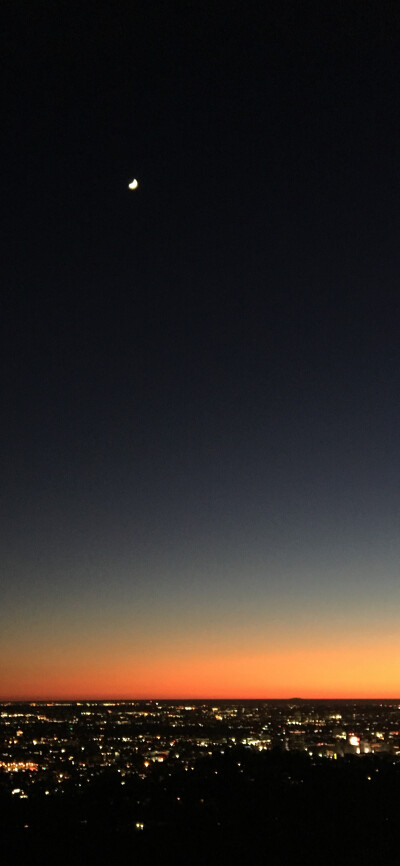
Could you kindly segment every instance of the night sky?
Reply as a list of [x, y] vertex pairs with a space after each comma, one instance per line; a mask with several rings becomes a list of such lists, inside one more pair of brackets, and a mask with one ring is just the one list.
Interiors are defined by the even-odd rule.
[[[400, 471], [399, 146], [400, 14], [394, 2], [188, 2], [12, 2], [6, 3], [4, 108], [1, 145], [3, 226], [1, 485], [0, 698], [394, 696], [400, 692]], [[138, 190], [127, 189], [135, 176]]]

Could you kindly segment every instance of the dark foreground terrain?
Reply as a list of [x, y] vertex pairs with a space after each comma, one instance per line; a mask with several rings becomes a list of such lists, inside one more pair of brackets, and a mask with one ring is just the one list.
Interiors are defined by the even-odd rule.
[[276, 750], [258, 753], [241, 746], [219, 755], [202, 758], [190, 772], [181, 768], [170, 774], [158, 764], [145, 780], [132, 775], [122, 787], [119, 774], [111, 770], [80, 791], [66, 790], [62, 796], [47, 795], [41, 790], [24, 801], [2, 789], [0, 806], [2, 863], [6, 866], [16, 863], [127, 864], [222, 864], [247, 862], [254, 864], [371, 864], [390, 866], [400, 863], [400, 764], [387, 755], [348, 756], [337, 760], [315, 759], [306, 754]]

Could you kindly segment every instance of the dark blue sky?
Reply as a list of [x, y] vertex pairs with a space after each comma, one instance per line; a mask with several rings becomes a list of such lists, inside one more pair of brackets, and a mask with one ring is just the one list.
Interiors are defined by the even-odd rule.
[[[56, 623], [63, 648], [100, 635], [105, 622], [113, 635], [122, 614], [128, 631], [142, 634], [135, 652], [154, 643], [154, 665], [160, 652], [149, 611], [155, 611], [164, 653], [177, 632], [197, 634], [199, 659], [222, 628], [221, 653], [240, 634], [244, 649], [256, 642], [258, 652], [307, 640], [310, 633], [383, 634], [398, 627], [399, 407], [399, 18], [392, 3], [218, 4], [85, 4], [84, 10], [63, 3], [32, 5], [15, 1], [7, 7], [4, 135], [2, 141], [5, 285], [2, 321], [2, 445], [5, 653], [11, 655], [24, 634], [15, 688], [44, 694], [49, 677], [39, 656], [34, 673], [28, 673], [32, 646], [44, 646], [44, 621]], [[140, 181], [137, 192], [126, 189], [133, 175]], [[268, 692], [268, 678], [254, 687]], [[2, 694], [13, 691], [7, 679]]]

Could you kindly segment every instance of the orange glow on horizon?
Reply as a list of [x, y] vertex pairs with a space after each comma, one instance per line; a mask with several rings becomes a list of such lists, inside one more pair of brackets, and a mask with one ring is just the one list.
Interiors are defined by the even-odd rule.
[[186, 654], [166, 652], [161, 656], [150, 658], [125, 657], [123, 661], [115, 658], [86, 658], [66, 661], [62, 658], [37, 658], [31, 664], [14, 660], [2, 677], [0, 685], [0, 700], [66, 699], [173, 699], [185, 696], [195, 698], [247, 699], [289, 698], [295, 695], [305, 698], [393, 698], [398, 691], [398, 677], [400, 646], [381, 641], [380, 646], [329, 646], [254, 653], [250, 655], [235, 653]]

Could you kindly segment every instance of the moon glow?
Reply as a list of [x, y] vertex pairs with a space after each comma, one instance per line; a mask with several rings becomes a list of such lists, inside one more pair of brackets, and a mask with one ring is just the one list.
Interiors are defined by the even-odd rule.
[[133, 179], [131, 183], [129, 183], [128, 188], [132, 190], [136, 189], [138, 187], [138, 183], [137, 179]]

